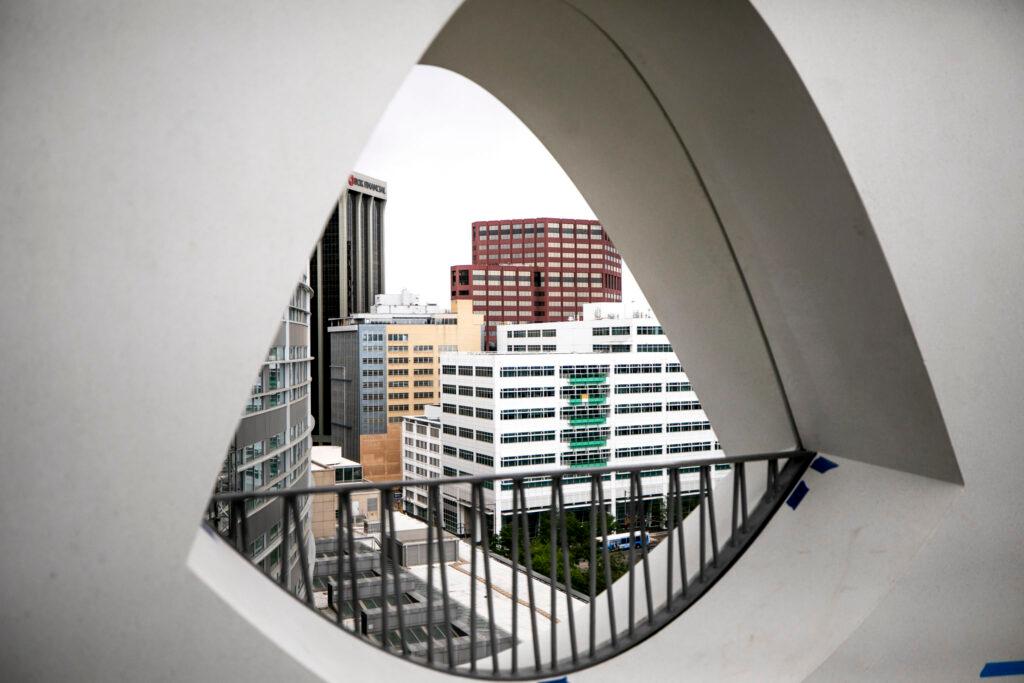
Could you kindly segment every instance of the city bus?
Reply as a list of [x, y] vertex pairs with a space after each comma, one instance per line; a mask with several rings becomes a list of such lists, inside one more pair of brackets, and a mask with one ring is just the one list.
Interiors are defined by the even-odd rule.
[[[607, 546], [608, 550], [628, 550], [630, 543], [630, 532], [611, 534], [607, 536]], [[648, 534], [643, 534], [638, 531], [633, 533], [633, 542], [635, 548], [642, 548], [645, 541], [649, 544], [650, 540]], [[601, 542], [603, 538], [596, 539]]]

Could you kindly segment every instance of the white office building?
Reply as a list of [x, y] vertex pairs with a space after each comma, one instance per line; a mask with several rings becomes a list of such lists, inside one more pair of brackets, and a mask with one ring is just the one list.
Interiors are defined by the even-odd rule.
[[[563, 479], [567, 504], [580, 506], [585, 514], [590, 502], [590, 481], [586, 468], [621, 463], [650, 465], [641, 478], [645, 500], [661, 500], [668, 490], [663, 466], [722, 453], [717, 439], [684, 370], [656, 320], [649, 312], [634, 312], [620, 304], [587, 305], [582, 320], [499, 326], [497, 353], [450, 353], [442, 355], [442, 404], [439, 412], [407, 420], [403, 434], [404, 475], [408, 478], [469, 475], [508, 471], [520, 474], [563, 466], [570, 473]], [[443, 515], [448, 530], [466, 533], [470, 494], [469, 487], [446, 487]], [[605, 475], [603, 486], [609, 513], [621, 517], [630, 492], [628, 474]], [[505, 482], [484, 491], [488, 516], [493, 515], [499, 528], [512, 509], [511, 483]], [[549, 480], [539, 477], [525, 482], [527, 505], [540, 511], [551, 508]], [[426, 512], [426, 490], [413, 493], [405, 508], [416, 515]], [[682, 490], [696, 492], [699, 476], [695, 468], [681, 476]]]

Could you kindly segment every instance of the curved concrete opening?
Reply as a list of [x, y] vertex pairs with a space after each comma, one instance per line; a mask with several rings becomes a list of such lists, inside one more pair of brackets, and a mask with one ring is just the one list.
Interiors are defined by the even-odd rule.
[[[1019, 357], [1021, 120], [1024, 17], [1014, 4], [932, 6], [926, 23], [916, 8], [757, 1], [755, 9], [741, 2], [622, 8], [612, 3], [466, 4], [424, 58], [465, 74], [506, 102], [554, 152], [635, 264], [650, 255], [651, 270], [636, 273], [686, 357], [728, 451], [742, 451], [758, 436], [840, 455], [840, 469], [810, 480], [812, 492], [797, 512], [778, 517], [743, 560], [700, 605], [700, 629], [664, 632], [649, 642], [659, 673], [751, 678], [752, 672], [788, 679], [973, 677], [985, 661], [1022, 657], [1019, 429], [1015, 413], [1024, 373]], [[419, 668], [344, 645], [307, 611], [241, 563], [225, 570], [241, 597], [249, 570], [275, 610], [259, 618], [228, 610], [183, 564], [188, 553], [214, 552], [194, 528], [247, 384], [342, 174], [403, 75], [447, 22], [455, 2], [411, 6], [382, 3], [363, 23], [335, 4], [304, 9], [263, 6], [3, 7], [2, 36], [4, 254], [2, 305], [7, 353], [2, 401], [11, 469], [0, 483], [3, 528], [2, 597], [8, 614], [1, 659], [13, 677], [105, 679], [288, 677], [294, 680], [364, 675], [425, 676]], [[725, 294], [705, 304], [658, 294], [684, 260], [702, 252]], [[685, 237], [646, 221], [670, 200], [703, 220]], [[688, 329], [682, 311], [713, 312], [705, 329]], [[610, 665], [587, 673], [596, 680], [626, 675]], [[53, 565], [54, 547], [70, 552], [69, 571]], [[692, 219], [670, 212], [657, 220], [661, 227]], [[574, 90], [561, 63], [592, 88]], [[609, 135], [625, 123], [637, 140]], [[228, 644], [245, 643], [244, 658], [225, 651]]]

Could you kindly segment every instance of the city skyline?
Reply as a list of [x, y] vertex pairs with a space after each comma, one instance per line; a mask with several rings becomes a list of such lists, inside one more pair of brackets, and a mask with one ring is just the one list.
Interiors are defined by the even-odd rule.
[[[571, 219], [598, 220], [570, 179], [536, 136], [500, 101], [468, 79], [447, 70], [420, 65], [413, 69], [387, 108], [353, 170], [388, 182], [385, 252], [386, 292], [395, 294], [404, 288], [419, 294], [425, 303], [449, 304], [449, 264], [471, 262], [472, 223], [510, 216], [552, 216]], [[624, 301], [649, 305], [625, 263], [622, 287]]]

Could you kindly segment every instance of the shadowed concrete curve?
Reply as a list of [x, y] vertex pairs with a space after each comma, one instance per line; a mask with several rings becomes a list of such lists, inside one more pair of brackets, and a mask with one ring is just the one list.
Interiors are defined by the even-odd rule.
[[808, 448], [957, 483], [962, 480], [934, 392], [894, 282], [863, 205], [827, 129], [786, 55], [756, 11], [746, 2], [620, 4], [609, 2], [539, 0], [517, 3], [471, 0], [458, 10], [421, 61], [457, 71], [489, 90], [522, 119], [555, 156], [608, 228], [669, 333], [729, 453], [790, 448], [800, 442]]

